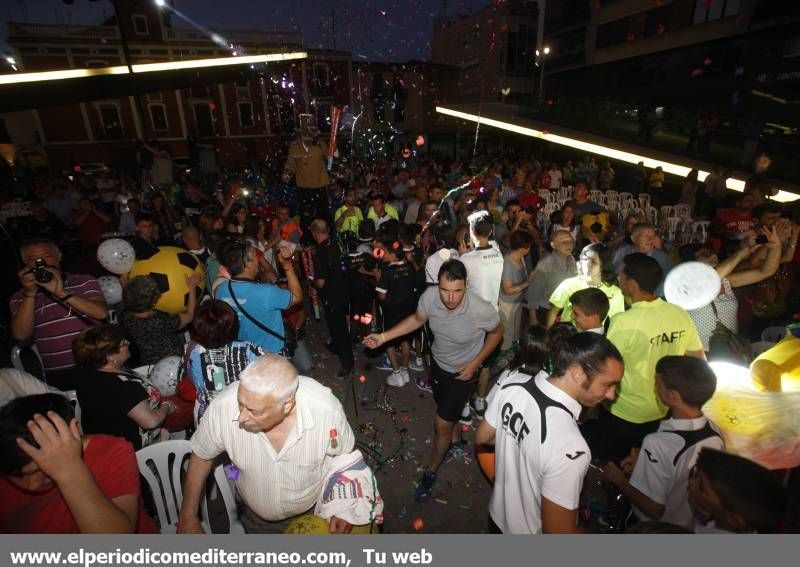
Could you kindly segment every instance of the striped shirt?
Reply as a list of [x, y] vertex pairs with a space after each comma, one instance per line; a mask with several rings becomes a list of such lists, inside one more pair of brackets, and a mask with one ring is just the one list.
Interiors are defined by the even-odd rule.
[[[72, 349], [73, 340], [82, 332], [90, 324], [76, 315], [76, 311], [68, 304], [66, 308], [44, 293], [37, 293], [35, 300], [33, 339], [41, 356], [45, 372], [75, 367]], [[82, 298], [92, 300], [104, 298], [97, 281], [91, 276], [83, 275], [67, 274], [64, 284], [65, 291]], [[12, 317], [20, 310], [23, 299], [23, 293], [21, 289], [12, 296], [9, 304]]]
[[[201, 458], [210, 461], [225, 451], [240, 472], [236, 487], [245, 504], [263, 520], [278, 521], [303, 513], [312, 508], [320, 496], [334, 457], [352, 452], [354, 445], [354, 436], [341, 404], [328, 388], [310, 378], [301, 376], [295, 399], [296, 423], [280, 451], [276, 452], [264, 433], [252, 433], [239, 428], [235, 422], [239, 415], [237, 397], [239, 382], [233, 383], [212, 400], [192, 439], [192, 451]], [[331, 441], [335, 429], [336, 443]]]

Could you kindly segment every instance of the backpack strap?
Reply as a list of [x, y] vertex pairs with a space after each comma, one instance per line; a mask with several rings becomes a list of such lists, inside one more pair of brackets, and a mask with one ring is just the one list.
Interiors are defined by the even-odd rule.
[[535, 400], [540, 412], [540, 419], [541, 443], [544, 444], [547, 434], [546, 410], [551, 407], [559, 408], [572, 415], [569, 409], [561, 403], [552, 399], [543, 392], [535, 383], [535, 377], [533, 377], [524, 383], [513, 383], [504, 385], [501, 389], [505, 389], [516, 386], [521, 387]]
[[673, 465], [676, 466], [679, 459], [685, 452], [693, 446], [702, 441], [716, 436], [721, 438], [720, 434], [711, 427], [711, 422], [708, 420], [704, 427], [698, 430], [687, 431], [683, 430], [664, 430], [663, 433], [672, 433], [680, 437], [684, 440], [684, 446], [676, 455], [673, 460]]
[[228, 289], [231, 297], [237, 307], [243, 315], [262, 330], [285, 343], [286, 339], [285, 336], [280, 335], [263, 324], [250, 315], [240, 304], [233, 291], [231, 280], [227, 280]]

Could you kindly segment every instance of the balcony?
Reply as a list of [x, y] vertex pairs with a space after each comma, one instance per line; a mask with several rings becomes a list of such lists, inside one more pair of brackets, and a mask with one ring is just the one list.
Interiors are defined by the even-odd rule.
[[9, 41], [31, 39], [41, 40], [47, 38], [53, 38], [69, 40], [98, 40], [119, 39], [119, 29], [115, 26], [93, 26], [71, 25], [51, 24], [7, 22]]
[[[276, 32], [229, 30], [220, 30], [215, 33], [230, 43], [266, 45], [302, 45], [302, 32]], [[211, 43], [212, 41], [208, 34], [198, 30], [186, 28], [167, 28], [166, 33], [166, 40], [172, 42], [196, 42]]]

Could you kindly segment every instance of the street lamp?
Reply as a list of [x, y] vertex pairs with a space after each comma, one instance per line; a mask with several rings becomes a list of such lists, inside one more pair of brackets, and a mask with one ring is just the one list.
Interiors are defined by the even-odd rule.
[[540, 67], [540, 77], [538, 93], [538, 102], [540, 109], [543, 101], [544, 75], [544, 69], [545, 57], [551, 52], [549, 46], [544, 46], [542, 50], [537, 49], [535, 53], [537, 58], [536, 62], [536, 66]]

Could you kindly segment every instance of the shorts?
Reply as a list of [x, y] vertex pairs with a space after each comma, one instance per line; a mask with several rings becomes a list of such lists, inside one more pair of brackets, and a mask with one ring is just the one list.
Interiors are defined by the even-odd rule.
[[448, 422], [455, 423], [459, 421], [464, 407], [469, 400], [475, 387], [480, 369], [476, 373], [474, 377], [467, 382], [454, 379], [459, 374], [442, 370], [433, 358], [431, 358], [430, 383], [437, 408], [436, 413], [442, 419]]
[[[408, 304], [404, 305], [400, 304], [382, 308], [383, 320], [383, 331], [386, 332], [398, 324], [411, 315], [416, 311], [415, 306]], [[384, 346], [392, 347], [396, 347], [405, 341], [410, 341], [414, 333], [410, 333], [386, 342]]]

